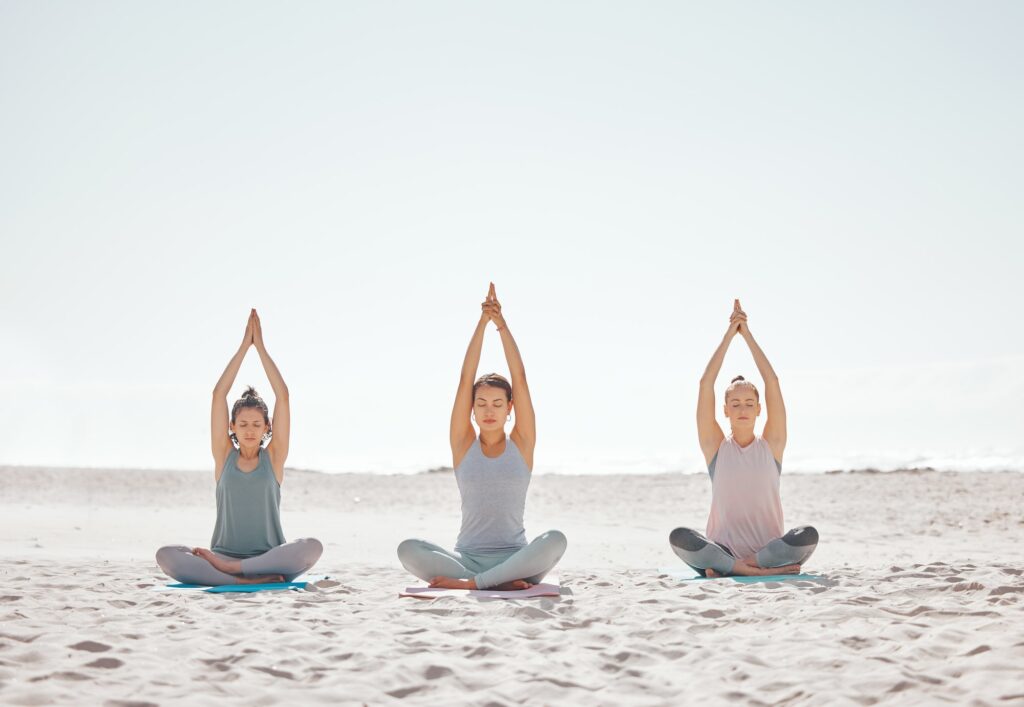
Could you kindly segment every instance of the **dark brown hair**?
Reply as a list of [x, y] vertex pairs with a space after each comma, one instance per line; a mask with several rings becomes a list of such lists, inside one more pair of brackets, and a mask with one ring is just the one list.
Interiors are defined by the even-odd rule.
[[496, 373], [489, 373], [478, 378], [473, 387], [473, 398], [475, 399], [478, 389], [485, 386], [499, 388], [505, 391], [507, 400], [510, 402], [512, 401], [512, 389], [508, 380], [502, 376]]
[[[267, 430], [264, 434], [262, 442], [267, 442], [271, 437], [272, 433], [268, 407], [264, 400], [258, 395], [254, 387], [250, 386], [243, 393], [242, 397], [234, 403], [231, 412], [230, 420], [233, 425], [239, 411], [245, 408], [252, 408], [260, 410], [263, 414], [264, 420], [267, 426]], [[230, 436], [233, 443], [238, 447], [238, 441], [236, 435], [232, 432]]]
[[725, 392], [725, 399], [727, 400], [730, 393], [742, 386], [750, 387], [754, 392], [755, 396], [759, 403], [759, 392], [756, 386], [751, 382], [746, 380], [741, 374], [733, 378]]

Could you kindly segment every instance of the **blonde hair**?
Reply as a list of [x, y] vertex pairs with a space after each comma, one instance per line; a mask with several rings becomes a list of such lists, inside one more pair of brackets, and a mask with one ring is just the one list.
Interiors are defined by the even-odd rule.
[[725, 400], [727, 401], [730, 394], [731, 393], [738, 388], [743, 387], [748, 387], [752, 389], [759, 403], [759, 392], [756, 386], [751, 382], [746, 380], [743, 376], [740, 375], [733, 378], [725, 392]]

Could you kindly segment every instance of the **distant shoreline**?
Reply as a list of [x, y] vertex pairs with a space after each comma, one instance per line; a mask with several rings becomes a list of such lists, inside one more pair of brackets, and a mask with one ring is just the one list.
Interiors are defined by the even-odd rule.
[[[859, 475], [920, 474], [980, 474], [1024, 473], [1024, 469], [945, 469], [925, 466], [921, 467], [903, 467], [892, 469], [883, 469], [872, 467], [845, 469], [807, 470], [784, 470], [783, 475], [839, 475], [844, 474]], [[8, 465], [0, 465], [0, 472], [26, 472], [55, 473], [116, 471], [121, 472], [160, 473], [210, 473], [210, 469], [140, 467]], [[337, 476], [406, 476], [443, 475], [454, 473], [453, 467], [440, 466], [416, 471], [331, 471], [285, 467], [288, 474]], [[652, 476], [701, 475], [707, 473], [702, 470], [628, 471], [615, 471], [592, 473], [582, 472], [546, 471], [540, 470], [536, 474], [548, 476], [587, 477], [611, 477], [618, 476], [637, 477]]]

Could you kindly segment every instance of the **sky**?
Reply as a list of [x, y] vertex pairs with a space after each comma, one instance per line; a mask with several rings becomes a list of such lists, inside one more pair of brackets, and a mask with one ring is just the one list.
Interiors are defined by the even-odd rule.
[[[538, 418], [538, 472], [700, 471], [695, 424], [697, 381], [725, 330], [734, 298], [741, 298], [752, 332], [778, 372], [789, 415], [786, 467], [793, 470], [934, 465], [944, 468], [1023, 468], [1024, 334], [1021, 327], [1024, 124], [1024, 6], [1015, 2], [714, 3], [223, 2], [0, 2], [0, 464], [209, 469], [209, 394], [241, 338], [250, 306], [261, 314], [268, 349], [289, 384], [293, 414], [289, 466], [326, 471], [410, 472], [451, 463], [446, 430], [462, 358], [491, 280], [524, 357]], [[760, 381], [743, 341], [736, 339], [722, 368], [718, 396], [734, 374]], [[232, 389], [232, 401], [248, 383], [273, 396], [253, 352]], [[488, 335], [479, 372], [507, 371], [496, 333]]]

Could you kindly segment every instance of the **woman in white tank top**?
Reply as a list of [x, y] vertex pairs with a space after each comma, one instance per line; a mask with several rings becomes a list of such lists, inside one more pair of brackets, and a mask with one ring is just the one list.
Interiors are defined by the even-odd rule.
[[[712, 479], [712, 503], [707, 525], [707, 536], [687, 527], [676, 528], [670, 535], [670, 546], [681, 559], [701, 574], [771, 575], [796, 573], [816, 547], [818, 536], [814, 527], [804, 526], [785, 532], [779, 485], [786, 435], [786, 413], [778, 378], [747, 326], [747, 316], [736, 299], [727, 332], [701, 378], [698, 401], [697, 422], [699, 441]], [[755, 435], [755, 423], [762, 410], [757, 388], [741, 376], [734, 378], [725, 393], [724, 413], [732, 432], [727, 438], [715, 417], [714, 385], [730, 343], [739, 334], [746, 342], [764, 382], [767, 419], [761, 436]]]

